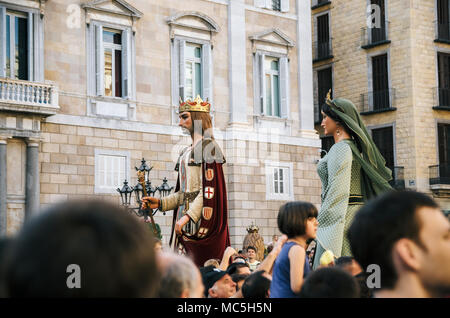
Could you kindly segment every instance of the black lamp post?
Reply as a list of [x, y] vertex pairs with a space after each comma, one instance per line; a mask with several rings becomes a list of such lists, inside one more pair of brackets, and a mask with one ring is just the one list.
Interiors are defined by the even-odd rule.
[[149, 180], [149, 174], [153, 167], [149, 167], [146, 163], [145, 159], [143, 157], [141, 161], [141, 166], [139, 168], [135, 167], [136, 171], [140, 171], [145, 173], [145, 180]]
[[131, 195], [133, 191], [133, 188], [129, 186], [127, 180], [125, 180], [122, 189], [118, 188], [116, 190], [120, 193], [122, 204], [123, 206], [128, 207], [131, 203]]
[[[168, 196], [174, 187], [170, 187], [167, 181], [166, 177], [165, 177], [161, 186], [157, 187], [158, 192], [159, 191], [161, 199], [163, 197], [164, 197]], [[165, 213], [163, 210], [163, 214], [165, 215]]]
[[[117, 191], [120, 193], [122, 201], [122, 205], [140, 217], [144, 216], [146, 222], [149, 216], [153, 219], [153, 215], [159, 210], [158, 208], [154, 209], [141, 209], [142, 198], [145, 196], [150, 196], [155, 197], [156, 192], [159, 192], [159, 197], [164, 197], [170, 194], [170, 193], [174, 187], [170, 187], [168, 183], [166, 178], [164, 178], [162, 185], [158, 187], [152, 187], [151, 182], [149, 177], [150, 171], [154, 168], [148, 166], [144, 158], [141, 161], [141, 165], [139, 168], [135, 167], [138, 176], [138, 180], [137, 184], [133, 187], [129, 187], [127, 182], [125, 179], [124, 185], [121, 189], [117, 188]], [[135, 193], [136, 207], [130, 207], [131, 203], [131, 194], [133, 191]]]

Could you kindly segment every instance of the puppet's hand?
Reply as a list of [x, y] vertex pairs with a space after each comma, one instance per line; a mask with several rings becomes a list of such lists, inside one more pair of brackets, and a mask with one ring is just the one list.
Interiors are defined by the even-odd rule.
[[182, 217], [176, 222], [175, 227], [175, 231], [177, 235], [181, 236], [182, 234], [182, 228], [188, 223], [190, 219], [188, 215], [185, 215]]

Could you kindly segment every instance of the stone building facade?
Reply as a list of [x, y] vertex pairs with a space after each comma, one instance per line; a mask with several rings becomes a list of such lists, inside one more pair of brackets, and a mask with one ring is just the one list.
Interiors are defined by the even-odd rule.
[[[276, 218], [280, 205], [289, 199], [306, 200], [320, 205], [320, 182], [316, 173], [316, 162], [319, 158], [320, 140], [314, 129], [310, 4], [302, 0], [267, 1], [263, 0], [166, 0], [95, 0], [91, 1], [71, 0], [1, 0], [0, 5], [0, 188], [0, 229], [2, 235], [15, 233], [27, 217], [43, 207], [62, 200], [79, 198], [100, 197], [120, 203], [117, 190], [126, 178], [133, 187], [137, 182], [135, 166], [139, 167], [143, 157], [152, 168], [150, 175], [153, 186], [159, 186], [165, 177], [172, 186], [177, 182], [174, 164], [181, 149], [190, 144], [177, 125], [177, 107], [179, 100], [194, 97], [198, 94], [211, 101], [215, 136], [226, 155], [225, 175], [227, 183], [230, 233], [233, 246], [240, 247], [249, 225], [256, 224], [267, 243], [278, 232]], [[163, 215], [158, 212], [155, 217], [162, 230], [164, 244], [168, 242], [172, 212]]]
[[[315, 114], [316, 128], [320, 131], [319, 105], [327, 89], [332, 88], [333, 96], [349, 98], [359, 108], [363, 119], [385, 157], [394, 171], [395, 185], [400, 188], [406, 187], [432, 194], [445, 211], [450, 209], [448, 169], [449, 139], [447, 132], [450, 115], [449, 85], [450, 71], [448, 62], [450, 50], [448, 0], [416, 0], [412, 1], [392, 0], [333, 0], [329, 1], [312, 0], [312, 26]], [[321, 133], [324, 149], [332, 143]]]

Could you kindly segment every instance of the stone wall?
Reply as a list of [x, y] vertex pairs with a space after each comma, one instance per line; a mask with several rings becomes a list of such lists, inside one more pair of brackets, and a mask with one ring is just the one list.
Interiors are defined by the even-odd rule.
[[[388, 39], [392, 42], [363, 50], [361, 38], [363, 30], [366, 26], [366, 1], [352, 0], [334, 0], [330, 5], [314, 10], [312, 14], [313, 32], [315, 32], [315, 15], [327, 11], [331, 12], [330, 23], [334, 59], [314, 64], [315, 69], [328, 65], [333, 66], [333, 84], [334, 96], [347, 98], [353, 101], [357, 107], [361, 107], [361, 94], [366, 94], [370, 90], [369, 85], [371, 56], [388, 53], [390, 86], [395, 90], [394, 111], [362, 116], [367, 128], [393, 124], [394, 129], [395, 165], [404, 167], [406, 187], [432, 194], [429, 183], [429, 166], [438, 164], [437, 123], [441, 121], [448, 122], [450, 118], [450, 112], [433, 110], [435, 99], [435, 89], [438, 85], [437, 74], [437, 51], [450, 52], [450, 45], [434, 42], [436, 37], [435, 26], [436, 1], [419, 0], [415, 1], [387, 1]], [[450, 208], [449, 200], [440, 196], [436, 198], [445, 210]]]
[[[190, 143], [187, 137], [100, 128], [44, 123], [40, 151], [41, 203], [43, 207], [62, 200], [100, 197], [120, 203], [119, 193], [107, 194], [96, 194], [94, 190], [95, 186], [95, 149], [120, 150], [130, 150], [130, 179], [129, 185], [134, 186], [137, 182], [135, 166], [139, 167], [142, 158], [147, 159], [147, 164], [153, 166], [150, 176], [153, 186], [160, 185], [166, 176], [170, 185], [175, 186], [177, 173], [173, 170], [179, 151]], [[270, 242], [272, 234], [279, 234], [276, 221], [278, 209], [286, 201], [266, 200], [266, 183], [265, 160], [293, 163], [294, 199], [308, 201], [320, 206], [320, 183], [316, 171], [316, 162], [319, 158], [317, 148], [252, 141], [225, 141], [218, 139], [228, 162], [224, 166], [228, 196], [229, 222], [232, 245], [237, 247], [241, 245], [246, 234], [245, 228], [253, 223], [258, 226], [266, 242]], [[164, 238], [164, 244], [168, 243], [172, 221], [172, 212], [167, 212], [165, 217], [159, 212], [155, 217], [156, 222], [160, 224]]]

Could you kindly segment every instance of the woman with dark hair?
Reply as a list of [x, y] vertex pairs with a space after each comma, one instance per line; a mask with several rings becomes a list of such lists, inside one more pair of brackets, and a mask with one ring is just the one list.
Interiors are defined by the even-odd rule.
[[391, 170], [385, 166], [385, 161], [373, 141], [361, 119], [357, 109], [351, 101], [339, 98], [331, 100], [329, 94], [322, 109], [323, 120], [321, 124], [326, 135], [333, 135], [335, 143], [326, 156], [319, 161], [317, 169], [322, 183], [322, 192], [321, 196], [322, 202], [318, 217], [319, 225], [317, 233], [317, 247], [314, 259], [314, 268], [318, 267], [322, 253], [327, 249], [332, 251], [335, 257], [351, 256], [350, 246], [346, 237], [346, 233], [357, 210], [369, 199], [385, 191], [392, 189], [388, 182], [392, 177]]

